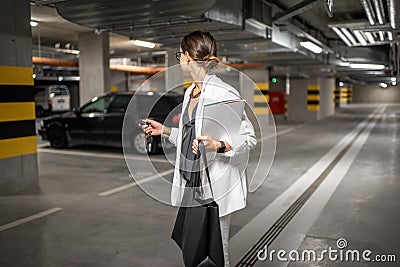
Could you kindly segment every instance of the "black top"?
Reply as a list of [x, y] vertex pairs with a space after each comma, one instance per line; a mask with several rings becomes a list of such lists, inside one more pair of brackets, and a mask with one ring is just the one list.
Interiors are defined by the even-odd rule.
[[192, 144], [195, 137], [195, 118], [194, 114], [196, 114], [197, 106], [197, 102], [193, 109], [191, 118], [193, 119], [189, 120], [188, 112], [188, 108], [189, 104], [187, 106], [182, 116], [182, 121], [183, 125], [182, 132], [182, 140], [180, 162], [179, 168], [182, 176], [187, 182], [190, 182], [194, 171], [197, 169], [197, 164], [198, 160], [194, 161], [196, 156], [192, 150]]

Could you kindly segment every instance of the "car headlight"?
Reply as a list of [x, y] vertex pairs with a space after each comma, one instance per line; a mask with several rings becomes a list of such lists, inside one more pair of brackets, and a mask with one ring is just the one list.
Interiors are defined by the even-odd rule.
[[43, 120], [40, 120], [40, 127], [43, 128], [44, 127], [44, 123]]

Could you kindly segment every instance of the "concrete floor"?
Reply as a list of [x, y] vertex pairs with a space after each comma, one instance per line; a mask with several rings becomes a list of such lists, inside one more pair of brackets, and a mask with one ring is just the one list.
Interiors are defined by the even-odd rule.
[[[137, 186], [108, 196], [99, 196], [98, 193], [133, 182], [119, 149], [80, 147], [63, 150], [71, 154], [56, 153], [41, 142], [38, 153], [41, 191], [38, 195], [0, 197], [0, 266], [178, 266], [182, 266], [180, 251], [170, 237], [177, 209], [158, 202], [151, 198]], [[400, 157], [399, 148], [400, 105], [387, 105], [340, 183], [320, 212], [314, 213], [315, 219], [304, 216], [301, 209], [289, 227], [296, 228], [296, 223], [306, 219], [310, 226], [298, 241], [298, 250], [313, 249], [319, 251], [329, 246], [335, 248], [337, 239], [346, 238], [349, 248], [362, 250], [368, 248], [375, 254], [395, 254], [398, 262], [400, 255], [400, 242], [397, 237], [399, 232], [400, 188]], [[339, 109], [334, 116], [315, 122], [299, 125], [278, 121], [278, 140], [276, 157], [268, 178], [258, 191], [249, 195], [247, 208], [232, 215], [231, 230], [232, 250], [245, 252], [248, 247], [241, 247], [237, 237], [245, 244], [243, 237], [253, 221], [303, 175], [307, 174], [310, 168], [323, 157], [363, 120], [376, 109], [379, 105], [352, 105]], [[315, 262], [290, 262], [283, 263], [258, 261], [256, 266], [399, 266], [395, 263]], [[39, 213], [47, 210], [51, 214], [14, 226], [13, 222]], [[282, 241], [295, 243], [293, 235], [283, 233], [273, 242], [278, 243]], [[161, 171], [172, 169], [170, 163], [156, 162], [157, 168]], [[250, 230], [261, 235], [268, 229], [261, 224]], [[232, 267], [241, 255], [231, 255]], [[99, 154], [112, 156], [104, 158]], [[163, 158], [159, 154], [153, 158]], [[165, 177], [171, 179], [172, 174]]]

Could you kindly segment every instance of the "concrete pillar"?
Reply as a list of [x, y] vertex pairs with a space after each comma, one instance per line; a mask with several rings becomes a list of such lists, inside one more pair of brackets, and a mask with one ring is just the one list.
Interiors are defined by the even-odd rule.
[[[268, 70], [264, 69], [244, 69], [243, 72], [250, 79], [244, 79], [243, 88], [241, 91], [242, 95], [246, 100], [250, 106], [253, 106], [253, 110], [256, 115], [264, 115], [269, 114], [269, 110], [267, 104], [266, 106], [265, 101], [269, 102], [269, 75]], [[255, 84], [247, 84], [252, 81]]]
[[307, 79], [290, 79], [290, 93], [288, 97], [288, 120], [297, 121], [307, 121], [318, 120], [331, 115], [334, 113], [334, 96], [335, 78], [314, 77]]
[[[190, 77], [183, 77], [180, 67], [176, 66], [179, 64], [174, 53], [179, 51], [179, 45], [175, 49], [169, 48], [165, 51], [167, 52], [165, 59], [165, 64], [167, 68], [164, 73], [165, 83], [165, 88], [159, 88], [160, 92], [168, 91], [172, 89], [176, 92], [183, 94], [186, 89], [190, 86], [193, 81]], [[183, 85], [178, 88], [175, 88], [175, 85], [179, 85]]]
[[350, 103], [352, 103], [352, 97], [353, 85], [350, 83], [344, 83], [342, 82], [339, 86], [338, 84], [335, 90], [335, 95], [336, 107], [340, 107], [345, 106]]
[[94, 97], [98, 96], [110, 91], [109, 50], [109, 33], [102, 33], [98, 35], [93, 32], [86, 32], [79, 35], [78, 45], [80, 50], [79, 61], [80, 87], [80, 103], [81, 105], [87, 102]]
[[336, 78], [331, 78], [321, 77], [320, 80], [320, 98], [319, 103], [320, 101], [319, 119], [329, 116], [334, 114], [334, 105], [335, 107], [334, 101], [335, 79]]
[[30, 193], [35, 192], [39, 189], [35, 122], [35, 109], [33, 84], [32, 51], [32, 44], [30, 24], [30, 4], [28, 0], [17, 0], [13, 1], [5, 1], [0, 10], [0, 87], [0, 195], [9, 195], [17, 193]]

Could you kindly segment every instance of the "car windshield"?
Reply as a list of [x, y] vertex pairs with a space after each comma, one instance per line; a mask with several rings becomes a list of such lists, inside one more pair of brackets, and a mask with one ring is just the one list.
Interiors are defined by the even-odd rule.
[[89, 103], [82, 107], [81, 112], [84, 113], [103, 113], [107, 112], [107, 109], [110, 103], [110, 95], [106, 95], [108, 96], [96, 97]]
[[111, 113], [125, 113], [132, 96], [130, 95], [116, 95], [110, 105], [108, 109], [108, 112]]

